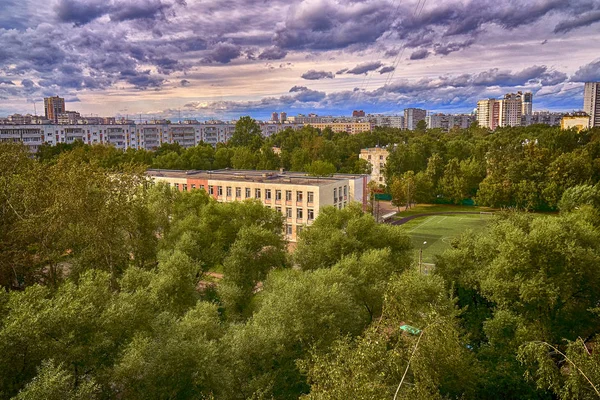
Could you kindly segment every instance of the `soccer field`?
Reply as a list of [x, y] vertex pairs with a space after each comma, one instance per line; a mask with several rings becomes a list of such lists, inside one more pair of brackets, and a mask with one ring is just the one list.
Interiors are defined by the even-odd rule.
[[492, 217], [489, 215], [482, 215], [459, 214], [457, 215], [440, 215], [416, 218], [402, 225], [401, 226], [411, 238], [418, 258], [418, 253], [419, 249], [423, 249], [423, 262], [428, 263], [433, 263], [435, 254], [440, 254], [450, 247], [450, 243], [451, 239], [459, 236], [464, 232], [470, 229], [474, 231], [482, 230]]

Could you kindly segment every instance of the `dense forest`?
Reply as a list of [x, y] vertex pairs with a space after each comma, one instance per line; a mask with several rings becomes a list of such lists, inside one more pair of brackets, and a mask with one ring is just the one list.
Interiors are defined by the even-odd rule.
[[213, 147], [207, 144], [185, 149], [176, 144], [164, 144], [155, 151], [129, 149], [125, 152], [106, 146], [87, 146], [80, 143], [43, 146], [37, 154], [39, 161], [50, 162], [63, 152], [76, 151], [82, 159], [93, 159], [106, 168], [118, 168], [132, 163], [158, 169], [220, 169], [224, 168], [303, 171], [315, 175], [327, 175], [335, 172], [348, 173], [369, 173], [369, 164], [359, 158], [360, 150], [368, 147], [387, 146], [390, 152], [385, 170], [388, 191], [398, 206], [416, 203], [475, 203], [485, 206], [545, 211], [556, 210], [562, 194], [567, 188], [584, 184], [595, 184], [600, 181], [600, 129], [594, 129], [580, 132], [542, 125], [502, 128], [493, 132], [474, 126], [468, 129], [457, 129], [447, 133], [437, 129], [408, 131], [390, 128], [377, 128], [373, 131], [358, 134], [334, 133], [327, 128], [322, 131], [309, 126], [297, 131], [289, 129], [267, 138], [261, 137], [259, 127], [254, 120], [244, 116], [238, 123], [231, 142]]
[[[166, 145], [154, 153], [78, 145], [44, 149], [32, 158], [24, 146], [0, 142], [0, 398], [33, 399], [528, 399], [595, 399], [600, 391], [600, 272], [600, 187], [598, 183], [598, 132], [562, 132], [552, 128], [507, 129], [491, 134], [476, 128], [451, 133], [378, 131], [373, 134], [333, 135], [308, 128], [263, 140], [253, 135], [239, 135], [227, 146], [186, 149]], [[249, 148], [258, 159], [274, 144], [283, 149], [272, 168], [291, 166], [329, 163], [341, 172], [365, 167], [356, 160], [357, 148], [377, 144], [397, 143], [389, 161], [388, 177], [399, 180], [407, 173], [437, 176], [436, 190], [450, 184], [447, 170], [468, 171], [467, 164], [485, 164], [474, 198], [501, 186], [508, 205], [525, 192], [549, 207], [559, 208], [559, 214], [540, 215], [512, 210], [499, 213], [482, 234], [466, 233], [436, 260], [435, 272], [424, 276], [413, 263], [411, 241], [401, 227], [379, 224], [356, 205], [344, 209], [324, 208], [312, 226], [301, 232], [295, 251], [289, 252], [283, 236], [283, 216], [255, 201], [217, 203], [203, 191], [178, 192], [162, 185], [147, 185], [143, 171], [165, 158], [180, 159], [194, 151], [214, 169], [218, 153], [234, 154]], [[551, 204], [547, 195], [555, 183]]]

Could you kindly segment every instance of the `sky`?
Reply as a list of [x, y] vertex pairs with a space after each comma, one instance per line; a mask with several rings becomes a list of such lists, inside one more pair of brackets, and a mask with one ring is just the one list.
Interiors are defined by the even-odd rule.
[[480, 98], [498, 98], [509, 92], [530, 91], [534, 93], [533, 110], [571, 111], [583, 108], [583, 81], [600, 81], [600, 0], [292, 0], [0, 0], [0, 114], [43, 112], [43, 97], [58, 95], [67, 99], [67, 109], [87, 115], [163, 118], [233, 119], [245, 114], [264, 120], [273, 112], [285, 111], [290, 115], [313, 112], [320, 115], [349, 115], [355, 108], [370, 113], [400, 114], [405, 107], [421, 107], [433, 112], [471, 112]]

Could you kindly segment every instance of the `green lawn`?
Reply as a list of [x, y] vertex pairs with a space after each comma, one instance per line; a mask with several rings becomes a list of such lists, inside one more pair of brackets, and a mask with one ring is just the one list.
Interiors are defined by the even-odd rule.
[[413, 215], [426, 213], [455, 211], [484, 212], [492, 212], [497, 210], [489, 207], [475, 206], [447, 205], [431, 204], [419, 204], [405, 211], [404, 212], [404, 207], [401, 207], [401, 211], [397, 214], [396, 213], [395, 219], [399, 219], [405, 217]]
[[451, 239], [459, 236], [468, 229], [475, 231], [482, 230], [492, 217], [491, 215], [476, 215], [465, 214], [461, 215], [441, 215], [416, 218], [400, 226], [408, 233], [411, 238], [416, 254], [415, 256], [417, 260], [419, 249], [423, 249], [423, 262], [428, 263], [434, 263], [434, 255], [443, 253], [449, 246]]

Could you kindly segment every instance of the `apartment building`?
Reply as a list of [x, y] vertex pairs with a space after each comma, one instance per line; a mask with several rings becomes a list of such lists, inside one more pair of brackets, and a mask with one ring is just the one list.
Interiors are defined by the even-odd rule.
[[60, 97], [56, 96], [52, 97], [44, 98], [45, 117], [49, 120], [55, 122], [53, 123], [58, 123], [58, 118], [59, 114], [65, 113], [65, 99]]
[[586, 82], [584, 88], [584, 107], [583, 111], [589, 115], [590, 119], [590, 128], [600, 127], [600, 82]]
[[334, 133], [341, 133], [345, 132], [351, 134], [355, 134], [363, 132], [368, 132], [372, 131], [372, 124], [369, 122], [322, 122], [318, 123], [309, 123], [312, 127], [322, 130], [326, 128], [330, 128]]
[[412, 108], [408, 108], [404, 110], [404, 125], [405, 123], [404, 129], [411, 130], [416, 130], [418, 122], [426, 120], [427, 115], [427, 111], [422, 109]]
[[454, 128], [459, 128], [464, 129], [468, 128], [475, 120], [474, 116], [470, 114], [450, 114], [436, 113], [430, 115], [426, 117], [427, 127], [430, 129], [440, 129], [446, 132], [448, 132]]
[[367, 161], [371, 167], [371, 181], [374, 181], [381, 185], [386, 185], [384, 173], [387, 159], [389, 152], [386, 148], [376, 147], [372, 148], [362, 149], [359, 155], [359, 158]]
[[352, 202], [360, 202], [365, 210], [367, 206], [367, 187], [369, 175], [336, 174], [331, 177], [310, 177], [303, 173], [268, 171], [238, 170], [225, 169], [213, 171], [148, 170], [147, 175], [154, 183], [163, 182], [180, 191], [204, 190], [217, 201], [222, 202], [242, 201], [248, 199], [256, 199], [266, 206], [274, 209], [283, 214], [285, 218], [285, 234], [288, 241], [295, 242], [298, 234], [306, 226], [310, 226], [317, 217], [324, 206], [332, 206], [342, 209]]
[[575, 112], [571, 114], [564, 115], [561, 121], [561, 129], [565, 130], [575, 128], [580, 132], [590, 127], [590, 121], [591, 121], [590, 117], [587, 113], [583, 112]]

